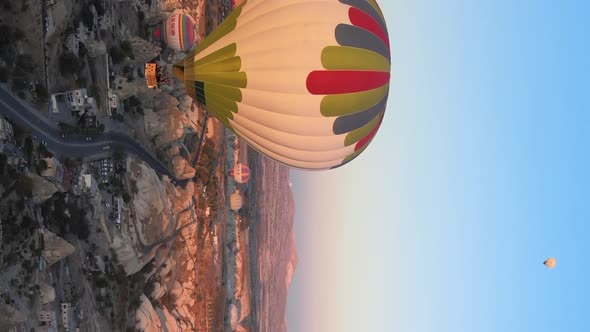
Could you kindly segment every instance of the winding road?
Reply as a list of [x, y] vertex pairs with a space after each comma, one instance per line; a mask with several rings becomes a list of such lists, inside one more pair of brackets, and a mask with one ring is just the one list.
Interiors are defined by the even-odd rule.
[[58, 127], [22, 101], [10, 91], [4, 85], [0, 84], [0, 113], [15, 122], [24, 127], [30, 128], [33, 134], [40, 140], [47, 142], [48, 149], [58, 155], [66, 157], [90, 157], [112, 151], [114, 149], [121, 149], [135, 155], [143, 160], [158, 173], [169, 177], [180, 183], [164, 164], [148, 151], [137, 141], [125, 134], [117, 132], [107, 132], [98, 136], [92, 136], [90, 141], [86, 141], [86, 136], [78, 135], [74, 135], [63, 137], [61, 132]]

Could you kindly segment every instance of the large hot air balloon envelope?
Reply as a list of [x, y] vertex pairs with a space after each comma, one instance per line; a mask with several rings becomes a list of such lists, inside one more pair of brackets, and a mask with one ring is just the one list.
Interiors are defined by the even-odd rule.
[[383, 119], [389, 90], [390, 72], [390, 44], [384, 16], [374, 0], [249, 0], [243, 2], [230, 16], [183, 60], [175, 65], [174, 73], [185, 82], [187, 92], [227, 127], [260, 152], [286, 165], [306, 169], [329, 169], [345, 164], [359, 155], [374, 137]]
[[178, 51], [188, 51], [194, 47], [196, 34], [195, 31], [196, 24], [193, 18], [189, 15], [179, 10], [175, 10], [154, 32], [154, 36], [159, 39], [165, 42], [167, 46]]
[[233, 168], [229, 171], [229, 175], [234, 178], [235, 181], [242, 184], [247, 182], [249, 180], [250, 176], [250, 170], [248, 166], [242, 163], [237, 163], [234, 168]]
[[553, 269], [556, 265], [556, 259], [552, 257], [549, 258], [543, 262], [544, 265], [550, 269]]

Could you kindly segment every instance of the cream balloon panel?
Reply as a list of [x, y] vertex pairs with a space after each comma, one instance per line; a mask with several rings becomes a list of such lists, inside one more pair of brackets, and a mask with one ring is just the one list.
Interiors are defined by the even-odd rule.
[[[283, 114], [275, 112], [273, 108], [269, 107], [263, 109], [254, 107], [248, 104], [242, 103], [238, 103], [239, 112], [234, 115], [234, 121], [238, 122], [244, 118], [275, 130], [287, 133], [294, 134], [301, 136], [335, 136], [332, 128], [335, 122], [334, 118], [322, 117], [313, 118], [302, 116]], [[298, 103], [298, 108], [303, 108], [302, 103]], [[278, 98], [276, 102], [281, 102]]]
[[296, 17], [290, 16], [288, 12], [295, 12], [296, 8], [303, 7], [304, 13], [307, 14], [320, 11], [322, 14], [327, 15], [335, 13], [339, 10], [347, 10], [348, 6], [341, 3], [336, 0], [316, 0], [312, 1], [306, 0], [256, 0], [254, 1], [249, 1], [243, 5], [241, 17], [245, 23], [262, 18], [272, 18], [272, 13], [278, 13], [275, 15], [286, 15], [281, 17], [284, 18], [296, 19]]
[[[244, 111], [250, 114], [257, 110], [267, 111], [271, 109], [273, 114], [262, 114], [259, 118], [272, 117], [278, 119], [284, 118], [287, 121], [293, 120], [293, 116], [300, 118], [310, 118], [320, 121], [329, 121], [333, 124], [333, 119], [325, 119], [320, 112], [320, 105], [324, 96], [319, 95], [303, 94], [293, 94], [270, 91], [257, 90], [249, 88], [242, 90], [242, 101], [239, 106], [240, 112]], [[308, 135], [324, 135], [323, 132], [318, 132], [313, 128], [309, 129], [313, 132]], [[249, 118], [254, 115], [248, 115]]]
[[[272, 151], [259, 144], [260, 140], [256, 140], [256, 135], [253, 134], [249, 136], [238, 130], [235, 131], [250, 145], [255, 149], [278, 162], [286, 165], [292, 167], [309, 170], [314, 170], [328, 169], [342, 164], [344, 158], [340, 157], [333, 160], [313, 161], [308, 161], [310, 160], [304, 151], [301, 151], [299, 155], [300, 158], [294, 159], [286, 157], [282, 155], [283, 151], [277, 152]], [[349, 154], [354, 153], [354, 147], [349, 147]]]
[[[278, 130], [260, 123], [256, 118], [250, 119], [241, 115], [241, 112], [234, 116], [234, 119], [230, 122], [234, 128], [240, 127], [256, 133], [260, 137], [292, 149], [305, 150], [323, 152], [335, 150], [344, 147], [345, 134], [341, 135], [335, 135], [332, 133], [327, 136], [305, 136]], [[306, 122], [310, 125], [314, 124]]]
[[[288, 159], [313, 162], [320, 162], [336, 160], [341, 160], [347, 157], [355, 151], [353, 146], [346, 147], [342, 142], [338, 149], [323, 151], [300, 150], [284, 146], [278, 143], [278, 138], [284, 139], [285, 137], [284, 133], [274, 132], [275, 137], [271, 136], [268, 139], [262, 136], [257, 132], [255, 133], [237, 123], [233, 123], [235, 129], [238, 133], [256, 140], [260, 146], [281, 156]], [[321, 145], [320, 141], [324, 138], [317, 138], [316, 143]]]
[[[309, 1], [298, 1], [298, 5], [285, 6], [282, 0], [273, 5], [272, 12], [265, 14], [255, 11], [250, 19], [246, 16], [247, 8], [253, 3], [247, 2], [238, 18], [236, 27], [230, 32], [194, 56], [196, 61], [232, 43], [238, 43], [238, 56], [248, 53], [247, 48], [252, 49], [259, 53], [274, 48], [286, 46], [292, 50], [299, 46], [304, 45], [312, 46], [312, 43], [306, 45], [305, 41], [325, 41], [322, 47], [337, 44], [334, 35], [334, 30], [337, 25], [343, 22], [349, 22], [347, 11], [348, 7], [333, 1], [326, 3], [320, 3], [317, 8], [310, 9]], [[326, 11], [332, 13], [327, 16]], [[262, 1], [272, 3], [274, 1]], [[292, 60], [291, 65], [296, 62]], [[307, 52], [312, 53], [308, 48]]]

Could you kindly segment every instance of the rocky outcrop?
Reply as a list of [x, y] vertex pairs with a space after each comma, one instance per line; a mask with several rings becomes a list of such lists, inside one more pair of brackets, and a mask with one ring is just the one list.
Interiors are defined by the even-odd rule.
[[182, 139], [185, 133], [185, 129], [189, 124], [189, 120], [183, 112], [176, 107], [164, 109], [157, 112], [149, 111], [145, 112], [144, 118], [146, 133], [150, 138], [153, 138], [158, 149], [164, 149], [172, 145]]
[[169, 192], [174, 189], [168, 183], [166, 184], [159, 180], [157, 173], [143, 162], [135, 159], [129, 159], [127, 169], [130, 170], [129, 179], [134, 185], [136, 189], [136, 193], [133, 198], [131, 205], [133, 211], [135, 228], [137, 229], [140, 242], [142, 245], [147, 246], [169, 235], [173, 229], [169, 226], [174, 222], [171, 212], [171, 203], [168, 197]]
[[88, 56], [92, 58], [93, 58], [104, 55], [106, 52], [106, 44], [102, 41], [98, 41], [92, 38], [88, 39], [87, 39], [85, 44], [88, 51]]
[[192, 179], [196, 174], [196, 170], [192, 167], [190, 165], [184, 158], [177, 154], [172, 160], [172, 164], [174, 172], [176, 178], [181, 180]]
[[130, 275], [135, 273], [139, 271], [146, 264], [145, 260], [134, 249], [129, 240], [124, 240], [120, 235], [114, 235], [111, 244], [111, 248], [114, 252], [117, 257], [118, 262], [122, 265], [126, 275]]
[[153, 306], [149, 300], [146, 296], [142, 294], [140, 298], [141, 302], [140, 306], [136, 312], [136, 329], [140, 331], [162, 331], [162, 325], [158, 316]]
[[59, 191], [63, 191], [63, 189], [58, 187], [51, 182], [36, 174], [31, 173], [26, 176], [32, 180], [32, 191], [33, 201], [37, 204], [43, 203], [57, 192]]
[[146, 62], [150, 61], [157, 57], [161, 53], [161, 48], [154, 44], [139, 37], [134, 36], [129, 39], [133, 52], [134, 59], [132, 60], [136, 63], [142, 65]]
[[50, 266], [59, 261], [72, 254], [75, 250], [74, 246], [55, 234], [45, 229], [40, 230], [43, 237], [44, 249], [42, 255], [46, 262], [48, 266]]
[[140, 100], [145, 101], [156, 98], [162, 92], [152, 89], [148, 89], [145, 79], [136, 79], [129, 82], [127, 78], [121, 76], [117, 76], [113, 82], [113, 88], [120, 99], [125, 99], [134, 96], [138, 97]]
[[162, 11], [167, 11], [171, 12], [177, 9], [182, 8], [182, 2], [179, 0], [160, 0], [159, 3], [160, 3], [160, 7]]
[[152, 105], [145, 105], [158, 110], [163, 109], [169, 109], [177, 107], [180, 103], [178, 99], [168, 94], [162, 93], [161, 92], [154, 100], [154, 104]]
[[295, 238], [295, 233], [293, 230], [291, 233], [291, 241], [290, 245], [291, 249], [291, 256], [289, 261], [287, 265], [287, 269], [285, 281], [285, 286], [288, 290], [290, 286], [293, 278], [298, 261], [298, 257], [297, 252]]
[[40, 289], [39, 290], [40, 294], [39, 299], [40, 297], [40, 303], [42, 304], [46, 304], [50, 303], [54, 301], [56, 296], [55, 289], [44, 282], [40, 281], [39, 284]]
[[2, 301], [0, 304], [0, 323], [21, 323], [27, 321], [27, 316], [15, 308], [9, 305], [7, 305]]

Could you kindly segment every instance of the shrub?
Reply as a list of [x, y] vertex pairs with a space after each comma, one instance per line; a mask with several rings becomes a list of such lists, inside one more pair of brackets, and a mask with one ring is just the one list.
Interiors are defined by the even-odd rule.
[[62, 54], [59, 58], [59, 65], [60, 71], [63, 76], [70, 74], [74, 74], [78, 73], [82, 66], [80, 61], [78, 57], [74, 54], [69, 52]]

